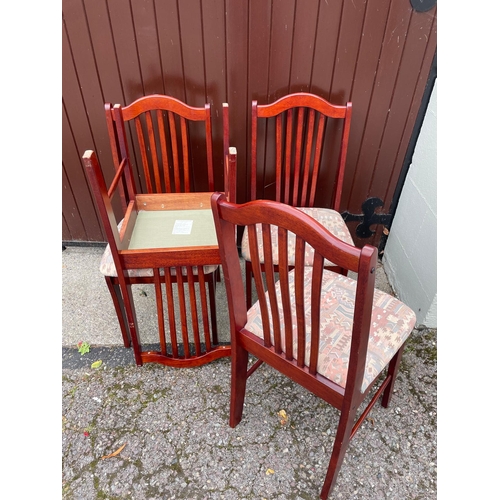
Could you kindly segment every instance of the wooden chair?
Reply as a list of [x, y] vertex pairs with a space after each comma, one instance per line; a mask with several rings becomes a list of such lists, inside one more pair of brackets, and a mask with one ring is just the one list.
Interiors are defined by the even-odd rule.
[[[275, 201], [260, 200], [238, 205], [226, 202], [223, 194], [213, 194], [212, 202], [229, 304], [232, 352], [230, 415], [230, 426], [235, 427], [242, 418], [247, 379], [263, 361], [341, 411], [332, 452], [321, 494], [321, 499], [326, 499], [336, 479], [349, 443], [378, 398], [382, 395], [382, 406], [387, 407], [390, 401], [405, 342], [415, 324], [415, 313], [400, 301], [374, 287], [378, 251], [369, 244], [359, 249], [336, 238], [319, 223], [298, 209]], [[248, 311], [245, 305], [243, 275], [234, 236], [236, 225], [248, 227], [250, 261], [254, 272], [258, 301]], [[326, 269], [323, 263], [329, 259], [343, 268], [357, 273], [357, 281]], [[278, 282], [275, 283], [275, 265], [271, 229], [272, 224], [277, 227]], [[289, 259], [289, 240], [293, 233], [295, 259], [294, 267], [290, 272]], [[262, 269], [257, 232], [257, 225], [261, 226], [264, 265]], [[249, 353], [259, 360], [248, 369]], [[305, 265], [307, 251], [312, 259], [312, 266]], [[364, 411], [357, 411], [369, 400]]]
[[[296, 207], [316, 219], [343, 241], [354, 244], [349, 230], [339, 212], [347, 151], [352, 106], [350, 102], [343, 106], [331, 104], [320, 97], [309, 93], [295, 93], [283, 97], [273, 103], [265, 105], [252, 101], [251, 133], [251, 167], [250, 200], [271, 199]], [[242, 255], [246, 261], [246, 285], [247, 307], [251, 306], [252, 288], [252, 269], [250, 264], [247, 232], [244, 230], [241, 246]], [[332, 270], [342, 271], [334, 263], [328, 262], [327, 267]], [[272, 230], [273, 242], [277, 242], [277, 232]], [[290, 252], [290, 265], [294, 263], [293, 252]], [[307, 265], [312, 264], [306, 256]], [[338, 161], [335, 155], [338, 151]]]
[[[213, 359], [213, 346], [218, 344], [215, 296], [215, 283], [220, 280], [219, 262], [203, 261], [202, 254], [196, 257], [197, 263], [184, 256], [185, 263], [171, 255], [164, 261], [156, 261], [154, 251], [149, 256], [145, 250], [141, 266], [135, 266], [119, 252], [129, 250], [123, 239], [123, 225], [131, 203], [136, 204], [138, 195], [174, 194], [176, 202], [171, 202], [170, 208], [184, 209], [193, 208], [193, 200], [197, 200], [195, 193], [205, 193], [200, 202], [207, 208], [207, 196], [219, 186], [225, 188], [229, 182], [221, 168], [218, 180], [215, 174], [212, 138], [211, 107], [208, 103], [202, 108], [191, 107], [171, 96], [151, 95], [140, 98], [128, 106], [105, 104], [105, 111], [115, 170], [115, 176], [108, 191], [97, 159], [89, 154], [84, 159], [88, 176], [98, 205], [102, 205], [100, 212], [106, 232], [108, 244], [101, 260], [100, 271], [104, 276], [113, 301], [125, 346], [130, 347], [132, 341], [137, 364], [147, 361], [155, 361], [176, 366], [192, 366]], [[124, 287], [131, 293], [131, 285], [155, 284], [161, 350], [156, 354], [142, 355], [133, 302], [124, 296]], [[164, 281], [167, 292], [171, 350], [167, 350], [165, 334], [160, 281]], [[223, 153], [226, 163], [229, 158], [229, 132], [228, 105], [223, 104]], [[180, 311], [176, 321], [172, 296], [172, 285], [177, 283]], [[182, 327], [183, 344], [181, 348], [177, 347], [176, 324]], [[197, 321], [203, 321], [205, 346], [200, 342]], [[120, 195], [117, 201], [109, 201], [114, 212], [112, 218], [107, 207], [108, 201], [116, 191]], [[185, 298], [182, 283], [188, 283], [191, 296], [188, 303]], [[133, 168], [134, 157], [130, 154], [135, 144], [140, 159]], [[192, 339], [188, 342], [188, 317], [192, 320]], [[194, 283], [199, 283], [198, 300], [195, 296]], [[142, 179], [146, 189], [136, 189]], [[133, 125], [128, 132], [125, 124], [129, 121]], [[209, 312], [205, 310], [207, 289]], [[202, 312], [196, 310], [201, 299]], [[121, 212], [121, 217], [116, 217], [115, 213]], [[142, 207], [135, 207], [138, 213]], [[115, 227], [115, 221], [122, 219]], [[151, 265], [144, 265], [146, 259]], [[229, 197], [235, 196], [227, 191]]]

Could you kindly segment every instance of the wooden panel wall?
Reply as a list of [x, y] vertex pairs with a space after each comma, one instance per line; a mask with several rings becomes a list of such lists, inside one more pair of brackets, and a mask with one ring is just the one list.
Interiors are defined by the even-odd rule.
[[[167, 93], [198, 107], [211, 101], [214, 111], [216, 161], [222, 165], [222, 131], [221, 108], [223, 101], [230, 104], [231, 142], [238, 150], [238, 201], [247, 200], [250, 103], [253, 98], [267, 103], [290, 92], [311, 91], [333, 102], [353, 101], [353, 117], [341, 209], [361, 214], [361, 203], [369, 197], [380, 197], [385, 203], [380, 212], [387, 212], [394, 193], [436, 49], [436, 8], [424, 13], [414, 12], [409, 0], [251, 0], [63, 0], [62, 68], [63, 84], [63, 241], [105, 241], [80, 158], [86, 149], [95, 149], [109, 181], [113, 169], [104, 116], [104, 102], [128, 104], [140, 96], [152, 93]], [[378, 244], [380, 229], [372, 239], [355, 242]]]

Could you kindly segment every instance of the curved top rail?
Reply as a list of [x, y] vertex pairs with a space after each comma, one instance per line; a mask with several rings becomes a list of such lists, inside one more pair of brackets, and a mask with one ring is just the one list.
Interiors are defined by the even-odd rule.
[[294, 107], [308, 107], [312, 108], [328, 117], [335, 118], [345, 118], [348, 110], [352, 107], [352, 103], [348, 102], [344, 105], [335, 105], [330, 103], [323, 98], [314, 94], [301, 92], [288, 95], [281, 98], [272, 103], [264, 105], [258, 105], [255, 100], [251, 103], [257, 107], [257, 116], [263, 118], [267, 118], [275, 116]]
[[120, 108], [124, 120], [130, 120], [147, 111], [160, 110], [170, 111], [180, 115], [189, 120], [202, 121], [206, 119], [206, 115], [210, 110], [210, 104], [206, 104], [202, 107], [192, 107], [173, 97], [159, 94], [155, 94], [141, 97], [127, 106], [115, 105], [114, 108]]
[[228, 203], [224, 196], [216, 192], [212, 197], [212, 208], [215, 203], [223, 218], [234, 224], [243, 226], [263, 223], [282, 227], [294, 233], [319, 251], [327, 259], [342, 267], [358, 273], [362, 254], [370, 256], [378, 250], [370, 245], [365, 245], [362, 250], [344, 242], [332, 234], [321, 224], [308, 215], [292, 206], [271, 200], [256, 200], [241, 204]]

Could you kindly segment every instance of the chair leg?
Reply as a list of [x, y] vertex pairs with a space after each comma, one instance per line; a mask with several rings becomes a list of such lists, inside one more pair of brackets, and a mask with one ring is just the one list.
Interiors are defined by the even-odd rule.
[[119, 324], [122, 336], [124, 347], [129, 348], [131, 346], [129, 334], [125, 319], [126, 317], [123, 300], [119, 284], [114, 284], [109, 276], [105, 276], [106, 283], [112, 299]]
[[232, 428], [236, 427], [241, 420], [246, 389], [247, 374], [247, 370], [249, 354], [241, 345], [236, 345], [233, 341], [232, 345], [231, 360], [231, 387], [230, 410], [230, 419], [229, 423]]
[[386, 408], [389, 406], [392, 396], [395, 382], [398, 372], [405, 344], [404, 343], [389, 363], [388, 371], [388, 375], [392, 378], [389, 383], [384, 390], [382, 397], [381, 403], [384, 408]]
[[350, 404], [346, 405], [344, 401], [344, 407], [349, 409], [342, 411], [336, 434], [334, 445], [325, 480], [321, 491], [320, 498], [323, 500], [327, 499], [331, 490], [335, 483], [349, 445], [351, 432], [353, 427], [356, 415], [356, 408], [352, 409]]
[[251, 262], [247, 261], [245, 261], [246, 279], [246, 304], [247, 310], [251, 308], [252, 302], [252, 275], [253, 277], [252, 271]]
[[137, 320], [134, 303], [133, 304], [132, 286], [128, 284], [122, 278], [120, 285], [121, 290], [124, 303], [124, 308], [126, 315], [128, 325], [135, 359], [137, 365], [141, 367], [143, 363], [141, 353], [140, 340], [137, 325]]

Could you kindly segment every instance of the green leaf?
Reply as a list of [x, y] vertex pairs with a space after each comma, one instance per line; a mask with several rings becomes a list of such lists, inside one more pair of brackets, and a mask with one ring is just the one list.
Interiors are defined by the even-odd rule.
[[79, 351], [81, 355], [83, 355], [89, 352], [90, 348], [90, 345], [86, 342], [79, 342], [77, 345]]
[[91, 368], [94, 369], [98, 369], [102, 364], [102, 360], [99, 360], [92, 363]]

